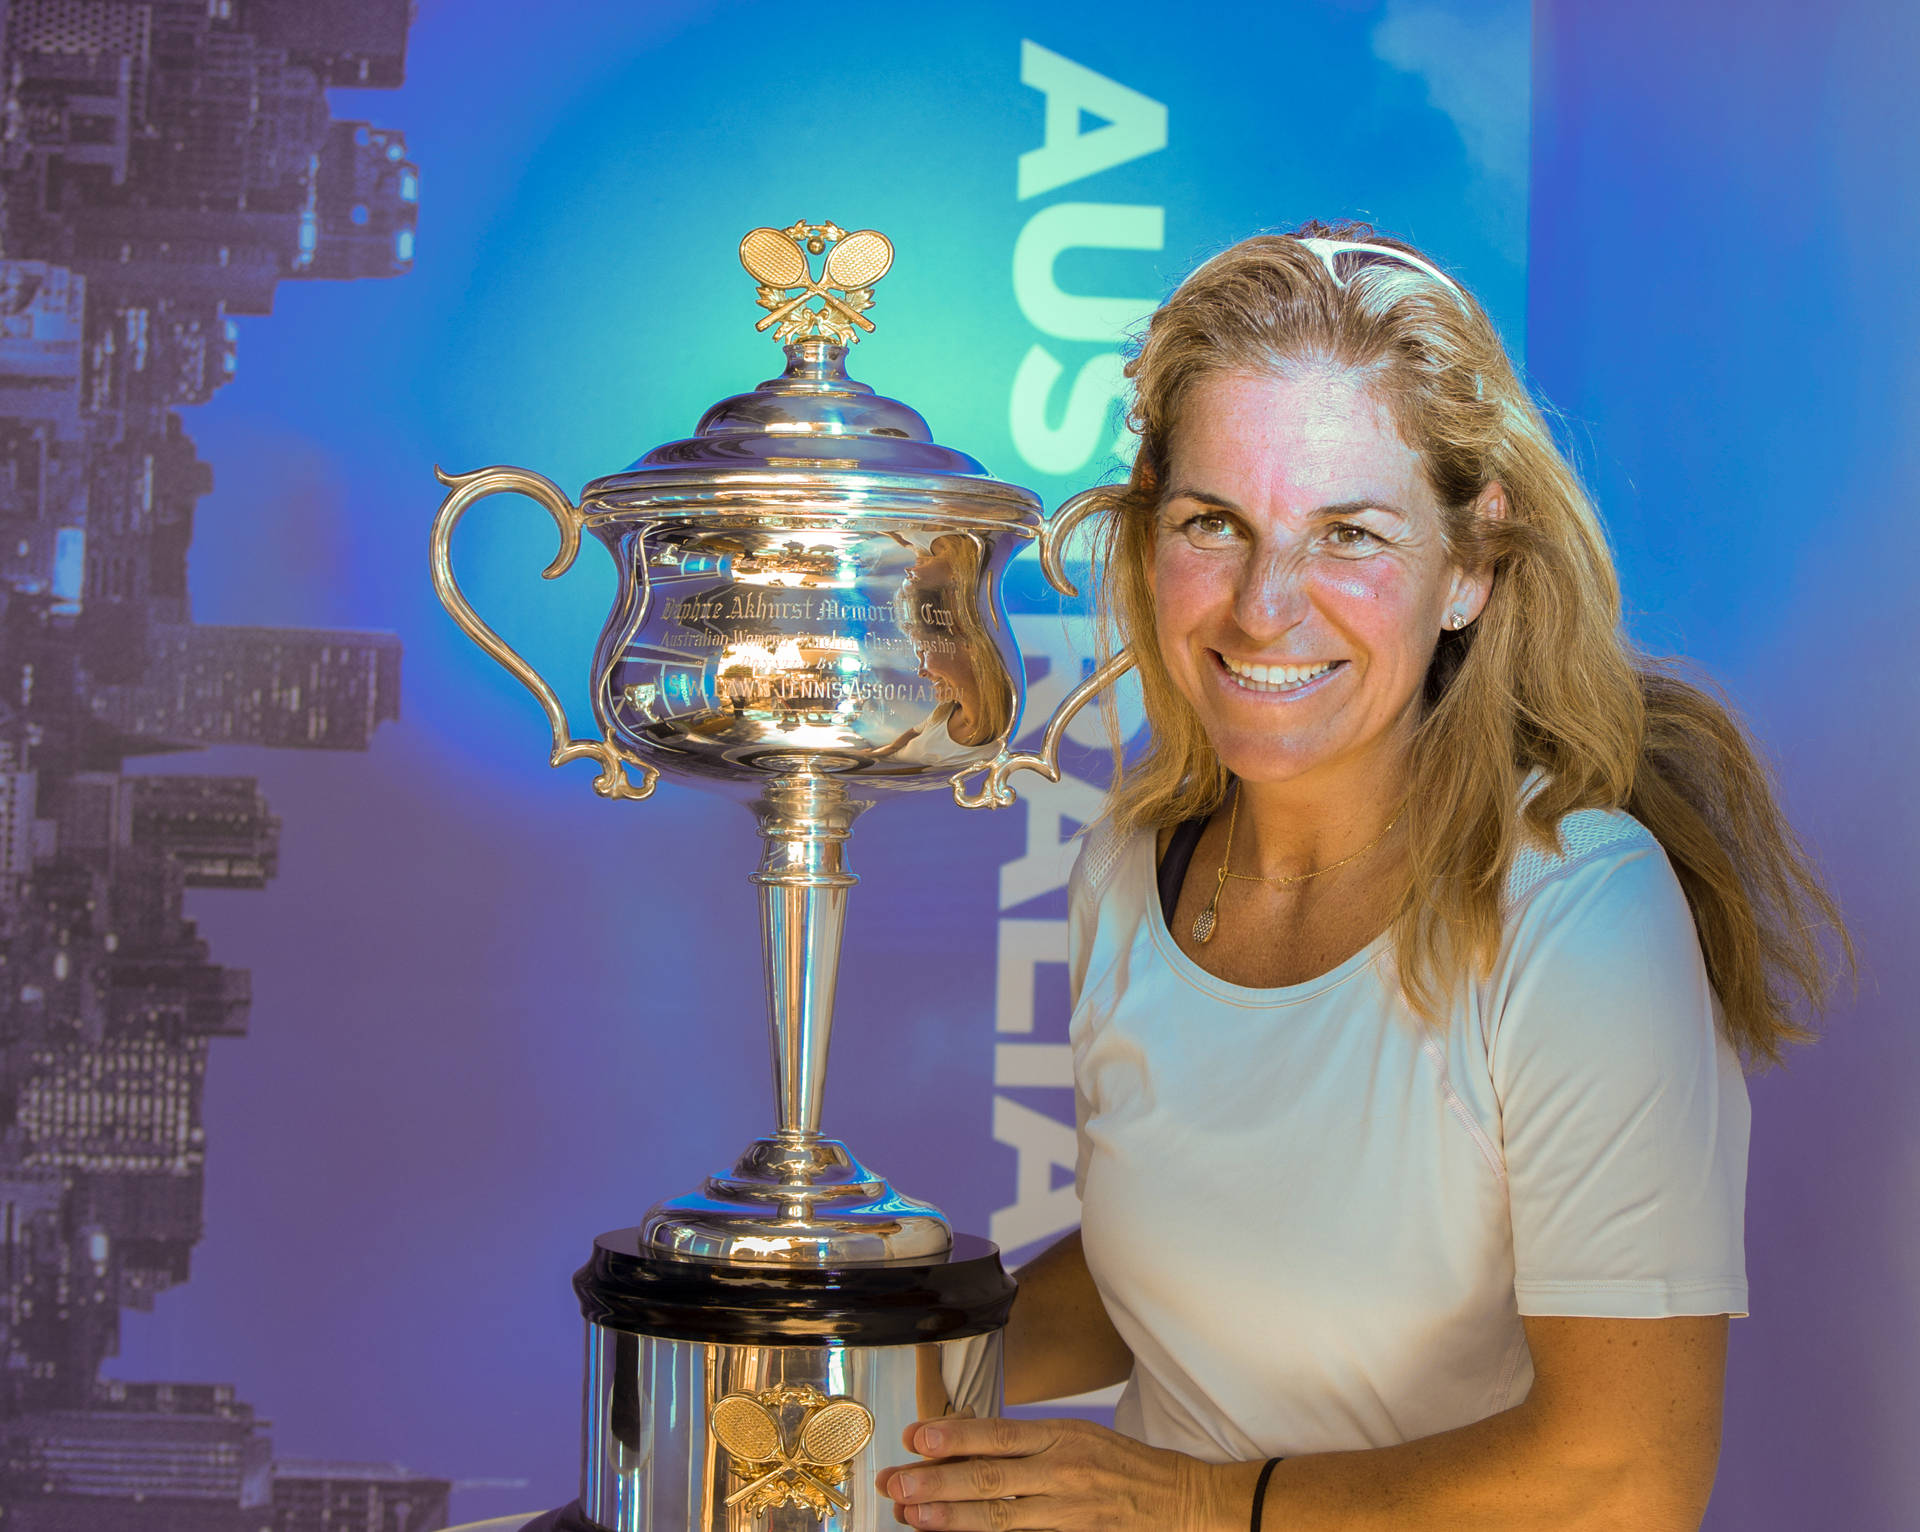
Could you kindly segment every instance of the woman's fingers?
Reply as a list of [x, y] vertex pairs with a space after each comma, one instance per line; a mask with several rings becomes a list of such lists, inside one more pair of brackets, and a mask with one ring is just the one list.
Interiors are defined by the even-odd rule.
[[1059, 1506], [1051, 1497], [1033, 1496], [1002, 1500], [914, 1504], [896, 1509], [896, 1516], [908, 1526], [945, 1532], [1051, 1532], [1070, 1525], [1096, 1527], [1100, 1522], [1061, 1521]]
[[[880, 1494], [896, 1500], [933, 1498], [923, 1492], [927, 1484], [953, 1485], [962, 1482], [952, 1477], [936, 1480], [923, 1477], [959, 1458], [973, 1463], [1002, 1461], [1033, 1456], [1059, 1443], [1065, 1423], [1056, 1421], [1025, 1421], [994, 1417], [975, 1419], [948, 1417], [933, 1421], [912, 1423], [902, 1433], [906, 1448], [934, 1461], [890, 1466], [877, 1471], [875, 1483]], [[972, 1468], [974, 1479], [996, 1483], [1001, 1467]], [[985, 1490], [992, 1495], [1024, 1493], [1019, 1488]], [[900, 1488], [902, 1476], [912, 1475], [910, 1491]]]
[[1023, 1420], [1004, 1417], [967, 1418], [949, 1417], [918, 1423], [905, 1435], [909, 1448], [924, 1457], [993, 1456], [1031, 1455], [1051, 1447], [1061, 1438], [1063, 1427], [1072, 1423], [1055, 1420]]
[[942, 1417], [912, 1424], [903, 1432], [903, 1443], [923, 1460], [880, 1468], [873, 1479], [879, 1495], [893, 1502], [894, 1521], [931, 1532], [1164, 1532], [1194, 1523], [1195, 1512], [1215, 1499], [1206, 1476], [1226, 1471], [1185, 1456], [1152, 1447], [1082, 1420]]
[[991, 1418], [968, 1420], [945, 1418], [908, 1428], [907, 1444], [930, 1460], [884, 1469], [875, 1477], [880, 1492], [895, 1502], [895, 1519], [910, 1526], [947, 1532], [1020, 1532], [1078, 1526], [1101, 1527], [1097, 1506], [1078, 1509], [1094, 1513], [1091, 1520], [1058, 1498], [1080, 1456], [1086, 1427], [1076, 1421]]
[[922, 1503], [960, 1501], [993, 1500], [1008, 1496], [1028, 1496], [1046, 1493], [1054, 1487], [1054, 1476], [1044, 1458], [1018, 1458], [974, 1457], [913, 1465], [893, 1472], [890, 1484], [880, 1491], [896, 1501]]
[[896, 1503], [896, 1518], [913, 1527], [950, 1532], [1162, 1532], [1195, 1524], [1195, 1515], [1215, 1500], [1209, 1477], [1225, 1471], [1183, 1455], [1147, 1446], [1107, 1429], [1077, 1420], [943, 1419], [919, 1424], [907, 1434], [911, 1446], [930, 1460], [880, 1470], [875, 1479], [880, 1492]]

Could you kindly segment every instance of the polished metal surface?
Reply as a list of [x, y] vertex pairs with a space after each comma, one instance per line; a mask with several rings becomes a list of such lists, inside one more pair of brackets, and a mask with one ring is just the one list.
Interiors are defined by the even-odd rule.
[[[1134, 667], [1132, 654], [1124, 649], [1100, 662], [1093, 674], [1067, 694], [1044, 729], [1038, 753], [1015, 753], [1003, 746], [988, 767], [981, 785], [976, 789], [966, 786], [967, 770], [952, 777], [953, 800], [962, 808], [1006, 807], [1018, 800], [1008, 781], [1017, 771], [1032, 770], [1055, 784], [1060, 780], [1059, 749], [1068, 725], [1091, 700]], [[1069, 539], [1088, 517], [1110, 507], [1114, 489], [1103, 486], [1074, 495], [1047, 522], [1041, 535], [1040, 556], [1044, 573], [1055, 588], [1069, 597], [1080, 594], [1067, 573], [1066, 549]]]
[[958, 772], [991, 762], [1018, 715], [1022, 671], [999, 595], [1004, 566], [1030, 535], [1024, 528], [973, 529], [920, 516], [843, 515], [827, 526], [767, 511], [751, 525], [738, 515], [722, 530], [698, 523], [662, 522], [626, 526], [613, 540], [628, 592], [600, 641], [592, 679], [593, 705], [604, 734], [632, 756], [674, 776], [702, 778], [757, 794], [768, 779], [800, 775], [858, 777], [863, 788], [938, 788]]
[[709, 1259], [794, 1262], [827, 1265], [939, 1255], [952, 1245], [951, 1225], [935, 1208], [900, 1195], [819, 1131], [847, 892], [858, 879], [846, 868], [843, 854], [852, 820], [866, 806], [833, 777], [800, 772], [770, 781], [754, 806], [766, 846], [762, 866], [751, 878], [759, 886], [777, 1119], [775, 1134], [751, 1144], [730, 1172], [710, 1178], [701, 1192], [660, 1203], [645, 1217], [643, 1239], [654, 1249]]
[[[662, 773], [749, 801], [766, 847], [758, 870], [777, 1125], [698, 1192], [656, 1205], [644, 1224], [651, 1248], [722, 1261], [827, 1265], [933, 1256], [950, 1247], [951, 1228], [934, 1208], [900, 1195], [819, 1129], [848, 890], [845, 844], [854, 820], [881, 791], [947, 787], [964, 807], [1002, 807], [1015, 801], [1008, 778], [1025, 769], [1058, 781], [1058, 746], [1068, 718], [1131, 663], [1122, 653], [1074, 691], [1032, 755], [1007, 750], [1021, 707], [1024, 671], [1000, 592], [1008, 560], [1037, 537], [1047, 577], [1066, 593], [1065, 538], [1103, 502], [1099, 490], [1075, 499], [1049, 524], [1030, 491], [993, 479], [974, 458], [936, 443], [922, 416], [845, 375], [846, 346], [871, 329], [872, 288], [893, 263], [892, 244], [876, 232], [806, 222], [748, 232], [739, 254], [787, 356], [782, 374], [708, 409], [692, 437], [651, 450], [628, 469], [590, 482], [577, 505], [544, 476], [508, 466], [439, 477], [451, 488], [434, 524], [431, 567], [436, 590], [461, 629], [536, 696], [552, 728], [551, 763], [593, 759], [596, 791], [616, 800], [648, 797]], [[559, 527], [560, 547], [545, 576], [563, 574], [589, 531], [612, 556], [620, 581], [588, 677], [599, 737], [576, 739], [552, 687], [470, 607], [452, 574], [451, 533], [473, 502], [506, 491], [535, 499]]]
[[777, 1134], [752, 1141], [729, 1171], [709, 1177], [700, 1191], [658, 1202], [642, 1220], [643, 1240], [652, 1249], [713, 1260], [834, 1266], [937, 1256], [952, 1247], [952, 1225], [936, 1207], [902, 1195], [851, 1156], [844, 1144], [834, 1139]]
[[1025, 489], [993, 480], [969, 454], [935, 443], [922, 415], [846, 375], [847, 348], [821, 339], [788, 344], [784, 371], [748, 392], [719, 401], [702, 416], [692, 437], [655, 447], [624, 471], [592, 480], [581, 497], [589, 525], [646, 506], [675, 519], [751, 508], [756, 500], [742, 491], [768, 491], [775, 506], [800, 507], [811, 494], [829, 509], [962, 516], [992, 525], [1038, 525], [1038, 501]]
[[714, 1401], [709, 1417], [711, 1435], [729, 1453], [728, 1472], [741, 1484], [723, 1502], [728, 1508], [739, 1504], [752, 1517], [779, 1507], [797, 1504], [821, 1518], [853, 1509], [846, 1490], [849, 1466], [872, 1438], [874, 1418], [862, 1403], [846, 1395], [827, 1396], [810, 1384], [780, 1383], [752, 1393], [736, 1392]]
[[[523, 494], [548, 510], [561, 534], [561, 547], [542, 575], [554, 579], [571, 567], [580, 543], [581, 514], [551, 480], [527, 470], [497, 466], [455, 476], [436, 468], [436, 477], [451, 490], [436, 517], [431, 539], [430, 568], [437, 594], [463, 631], [534, 694], [548, 718], [554, 740], [549, 764], [556, 767], [576, 759], [594, 759], [602, 768], [593, 785], [602, 796], [618, 799], [645, 799], [657, 785], [658, 771], [631, 755], [608, 736], [598, 740], [574, 740], [562, 703], [547, 682], [473, 610], [462, 593], [451, 567], [451, 536], [468, 508], [482, 497], [507, 492]], [[640, 772], [637, 782], [629, 774], [629, 769]]]
[[850, 797], [844, 785], [831, 777], [798, 774], [771, 782], [756, 807], [765, 848], [762, 867], [750, 877], [759, 889], [779, 1133], [809, 1137], [818, 1135], [847, 891], [858, 879], [846, 869], [843, 853], [853, 819], [868, 804]]
[[937, 1343], [884, 1347], [711, 1345], [587, 1326], [586, 1450], [582, 1505], [588, 1516], [611, 1532], [875, 1532], [894, 1526], [891, 1507], [872, 1487], [878, 1467], [912, 1459], [900, 1445], [905, 1426], [928, 1417], [997, 1414], [1001, 1396], [1001, 1331]]

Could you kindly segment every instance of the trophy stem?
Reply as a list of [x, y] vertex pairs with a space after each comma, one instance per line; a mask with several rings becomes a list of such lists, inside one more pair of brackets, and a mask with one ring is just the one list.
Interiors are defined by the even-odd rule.
[[760, 869], [750, 876], [759, 888], [779, 1137], [789, 1140], [811, 1140], [819, 1134], [836, 986], [848, 891], [859, 879], [845, 868], [844, 849], [852, 821], [868, 804], [851, 798], [844, 787], [830, 776], [800, 775], [775, 779], [756, 808], [766, 849]]
[[836, 1140], [821, 1135], [820, 1122], [847, 892], [858, 879], [843, 864], [852, 821], [867, 807], [832, 776], [813, 773], [804, 757], [793, 757], [791, 773], [773, 778], [754, 805], [766, 854], [751, 879], [760, 888], [769, 1015], [778, 1121], [777, 1131], [748, 1145], [731, 1170], [709, 1177], [701, 1191], [663, 1201], [650, 1210], [637, 1236], [646, 1249], [739, 1263], [830, 1267], [940, 1257], [953, 1246], [952, 1228], [938, 1210], [897, 1193]]

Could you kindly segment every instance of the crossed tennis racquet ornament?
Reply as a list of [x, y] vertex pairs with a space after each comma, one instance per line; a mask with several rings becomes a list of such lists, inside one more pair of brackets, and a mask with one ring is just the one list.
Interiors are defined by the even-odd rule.
[[[851, 1502], [842, 1492], [850, 1462], [870, 1440], [875, 1422], [867, 1407], [847, 1396], [828, 1396], [809, 1385], [780, 1384], [756, 1394], [731, 1393], [714, 1402], [710, 1417], [711, 1434], [732, 1456], [731, 1473], [749, 1481], [726, 1498], [727, 1507], [745, 1502], [748, 1515], [759, 1515], [780, 1505], [803, 1505], [822, 1516], [851, 1509]], [[782, 1427], [782, 1415], [790, 1417], [791, 1437]]]
[[[759, 285], [757, 302], [769, 312], [756, 323], [759, 331], [778, 324], [775, 337], [784, 344], [817, 336], [847, 346], [875, 328], [863, 312], [873, 304], [872, 287], [889, 271], [895, 251], [885, 235], [870, 229], [847, 232], [831, 222], [812, 224], [801, 221], [784, 229], [756, 228], [745, 234], [739, 249], [741, 264]], [[821, 276], [816, 281], [809, 256], [826, 255]], [[819, 308], [807, 306], [814, 299], [820, 300]]]

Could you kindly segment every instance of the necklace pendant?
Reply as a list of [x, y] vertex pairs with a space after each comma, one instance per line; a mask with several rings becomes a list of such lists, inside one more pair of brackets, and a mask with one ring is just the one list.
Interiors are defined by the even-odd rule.
[[1215, 930], [1216, 918], [1214, 906], [1210, 903], [1195, 920], [1191, 929], [1192, 938], [1198, 943], [1203, 945], [1209, 942]]

